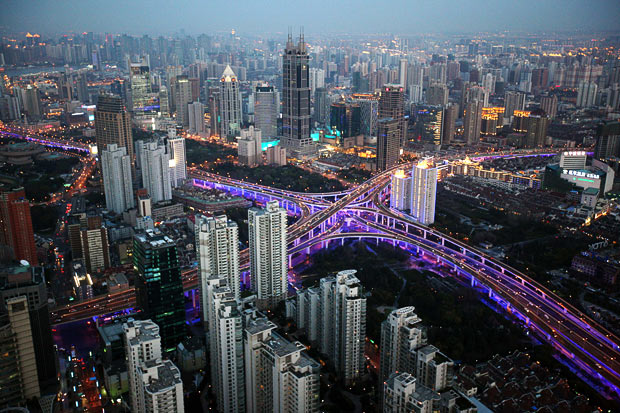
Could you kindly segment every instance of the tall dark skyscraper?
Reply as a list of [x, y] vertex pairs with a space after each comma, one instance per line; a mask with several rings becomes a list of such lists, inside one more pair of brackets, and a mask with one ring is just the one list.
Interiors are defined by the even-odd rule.
[[125, 147], [129, 156], [133, 161], [134, 153], [131, 125], [131, 119], [122, 100], [119, 96], [108, 94], [99, 94], [95, 114], [95, 124], [96, 142], [99, 154], [106, 148], [108, 144], [116, 144], [120, 147]]
[[401, 147], [405, 144], [406, 132], [406, 121], [404, 115], [404, 88], [399, 85], [386, 84], [382, 87], [380, 96], [378, 112], [378, 119], [392, 119], [398, 123], [399, 135], [399, 144]]
[[310, 96], [309, 75], [309, 57], [303, 35], [301, 35], [298, 44], [294, 45], [290, 33], [283, 56], [283, 83], [282, 98], [283, 102], [282, 125], [282, 136], [281, 145], [285, 147], [291, 156], [300, 157], [312, 156], [316, 151], [316, 147], [310, 135]]
[[377, 130], [377, 170], [382, 171], [396, 165], [398, 162], [400, 154], [400, 140], [401, 132], [400, 121], [390, 118], [379, 119]]
[[133, 255], [134, 269], [137, 276], [136, 285], [138, 305], [144, 312], [145, 318], [151, 319], [159, 326], [162, 339], [162, 350], [172, 352], [185, 337], [185, 316], [183, 287], [175, 242], [157, 230], [147, 230], [146, 233], [136, 234], [134, 238]]

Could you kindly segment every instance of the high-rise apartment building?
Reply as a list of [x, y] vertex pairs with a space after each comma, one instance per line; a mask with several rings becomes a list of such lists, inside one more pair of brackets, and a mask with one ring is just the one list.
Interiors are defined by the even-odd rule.
[[594, 106], [596, 98], [598, 87], [596, 83], [592, 82], [580, 82], [578, 88], [578, 92], [577, 96], [576, 105], [578, 108]]
[[282, 126], [282, 136], [281, 145], [287, 149], [287, 154], [293, 157], [302, 158], [308, 156], [313, 156], [316, 152], [316, 147], [310, 135], [310, 96], [309, 73], [309, 57], [302, 34], [296, 46], [293, 42], [290, 34], [283, 55]]
[[110, 211], [120, 214], [125, 211], [135, 206], [132, 179], [132, 161], [127, 153], [127, 148], [118, 146], [118, 144], [114, 143], [108, 145], [101, 153], [101, 165], [103, 180], [104, 191], [106, 202], [106, 208]]
[[325, 87], [325, 72], [323, 69], [315, 68], [309, 68], [309, 85], [311, 94], [314, 94], [317, 88], [321, 88]]
[[411, 209], [411, 176], [407, 174], [402, 170], [397, 170], [392, 174], [391, 179], [390, 206], [391, 207], [402, 211]]
[[208, 319], [206, 304], [207, 300], [207, 281], [212, 278], [225, 278], [235, 298], [240, 299], [239, 245], [238, 226], [234, 221], [230, 220], [224, 215], [214, 217], [196, 216], [196, 239], [199, 275], [201, 290], [201, 300], [203, 311], [203, 320], [206, 324]]
[[243, 320], [240, 307], [240, 303], [224, 278], [215, 279], [211, 278], [207, 290], [209, 297], [207, 301], [209, 308], [209, 321], [208, 340], [211, 362], [211, 380], [219, 412], [242, 413], [246, 410], [243, 326]]
[[96, 142], [99, 153], [106, 149], [109, 144], [115, 144], [126, 149], [128, 155], [133, 164], [134, 151], [130, 116], [125, 107], [121, 98], [115, 95], [103, 94], [99, 94], [95, 112], [95, 128]]
[[162, 345], [165, 352], [174, 351], [176, 347], [185, 337], [185, 304], [183, 292], [183, 286], [175, 242], [157, 230], [147, 230], [146, 232], [134, 235], [133, 250], [133, 262], [136, 275], [136, 288], [137, 302], [146, 317], [153, 320], [159, 327], [162, 338]]
[[240, 88], [238, 80], [236, 75], [233, 71], [230, 66], [226, 66], [225, 70], [220, 77], [219, 102], [219, 115], [221, 116], [220, 125], [220, 137], [232, 140], [239, 134], [242, 124], [242, 112]]
[[525, 139], [527, 148], [540, 148], [545, 146], [545, 142], [549, 120], [549, 119], [544, 112], [537, 110], [531, 113], [527, 122], [527, 130]]
[[449, 104], [444, 111], [443, 123], [442, 134], [442, 145], [450, 145], [454, 139], [456, 132], [456, 121], [458, 118], [458, 104]]
[[150, 196], [153, 203], [172, 199], [172, 188], [170, 174], [170, 155], [166, 146], [154, 141], [147, 142], [143, 141], [138, 144], [138, 155], [142, 180], [142, 185], [147, 191]]
[[0, 189], [0, 244], [9, 246], [12, 250], [14, 257], [18, 260], [26, 260], [32, 265], [37, 265], [38, 261], [30, 210], [30, 204], [25, 195], [25, 190], [22, 188], [18, 188], [8, 191]]
[[412, 412], [419, 413], [432, 413], [436, 412], [440, 401], [440, 397], [437, 393], [426, 387], [417, 383], [416, 378], [408, 372], [402, 372], [398, 373], [393, 373], [383, 384], [383, 413], [390, 413]]
[[188, 104], [192, 102], [191, 83], [187, 76], [181, 75], [175, 77], [173, 86], [174, 92], [174, 104], [177, 112], [176, 118], [177, 124], [185, 128], [189, 128], [189, 108]]
[[129, 394], [132, 411], [148, 413], [180, 413], [184, 412], [184, 396], [180, 370], [169, 360], [162, 360], [162, 341], [159, 333], [160, 329], [157, 324], [150, 320], [140, 321], [131, 319], [123, 325], [123, 336], [129, 380]]
[[195, 134], [203, 136], [206, 132], [204, 118], [204, 105], [199, 102], [194, 102], [192, 103], [188, 103], [188, 120], [189, 132]]
[[305, 354], [305, 347], [302, 343], [289, 341], [273, 331], [276, 327], [274, 323], [263, 317], [252, 317], [247, 323], [244, 330], [246, 397], [246, 412], [275, 413], [295, 412], [314, 413], [319, 411], [320, 365]]
[[557, 114], [558, 104], [558, 99], [556, 95], [550, 96], [542, 96], [540, 104], [541, 109], [544, 110], [547, 115], [550, 119], [554, 119]]
[[257, 293], [257, 302], [259, 309], [272, 308], [279, 302], [285, 299], [287, 295], [288, 283], [287, 236], [287, 214], [285, 209], [279, 207], [278, 201], [269, 201], [264, 209], [252, 208], [248, 211], [249, 230], [250, 272], [252, 289]]
[[[314, 328], [311, 321], [306, 327], [312, 336], [316, 336], [320, 351], [327, 355], [345, 384], [350, 384], [363, 373], [364, 363], [364, 350], [366, 327], [366, 301], [363, 288], [355, 274], [356, 270], [346, 270], [325, 278], [321, 279], [316, 300], [299, 300], [298, 314], [310, 314], [318, 312], [319, 317]], [[309, 293], [304, 291], [303, 295]]]
[[169, 157], [169, 168], [170, 182], [172, 187], [181, 186], [187, 178], [186, 155], [185, 138], [181, 136], [176, 135], [176, 129], [169, 129], [167, 138], [165, 140]]
[[466, 107], [465, 114], [463, 138], [468, 146], [475, 145], [479, 143], [482, 125], [482, 116], [483, 102], [481, 101], [475, 100], [468, 103]]
[[429, 225], [434, 222], [435, 214], [436, 190], [438, 173], [436, 168], [432, 167], [425, 161], [421, 161], [413, 167], [412, 171], [411, 188], [411, 205], [410, 212], [417, 222], [423, 225]]
[[271, 139], [277, 136], [277, 119], [279, 112], [279, 108], [280, 104], [279, 99], [279, 94], [274, 87], [267, 84], [258, 84], [254, 92], [254, 122], [255, 128], [260, 130], [264, 139]]
[[415, 355], [414, 350], [426, 344], [426, 333], [421, 324], [421, 319], [414, 313], [414, 307], [405, 307], [392, 311], [381, 325], [380, 372], [379, 382], [381, 383], [388, 379], [393, 372], [413, 371], [414, 367], [413, 359]]
[[506, 91], [504, 97], [504, 108], [505, 106], [504, 115], [504, 119], [512, 119], [515, 110], [520, 111], [525, 109], [525, 94], [521, 92], [511, 91]]

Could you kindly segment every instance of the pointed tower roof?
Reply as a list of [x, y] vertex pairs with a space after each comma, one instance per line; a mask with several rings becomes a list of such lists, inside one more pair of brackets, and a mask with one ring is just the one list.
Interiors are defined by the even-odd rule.
[[236, 75], [230, 66], [231, 65], [227, 65], [221, 76], [221, 81], [228, 82], [235, 81], [237, 80]]

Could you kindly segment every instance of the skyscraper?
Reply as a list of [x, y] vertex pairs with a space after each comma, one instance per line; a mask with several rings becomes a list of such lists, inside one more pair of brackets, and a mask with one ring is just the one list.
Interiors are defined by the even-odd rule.
[[176, 187], [182, 185], [185, 179], [187, 179], [186, 161], [185, 138], [181, 136], [176, 135], [176, 130], [172, 128], [168, 130], [168, 135], [165, 139], [169, 156], [169, 163], [170, 169], [169, 171], [171, 186]]
[[127, 148], [118, 146], [118, 144], [114, 143], [108, 145], [101, 153], [101, 165], [106, 206], [108, 210], [119, 214], [135, 206], [133, 189], [131, 169], [132, 161], [127, 153]]
[[456, 121], [458, 117], [458, 104], [450, 104], [444, 109], [443, 128], [442, 144], [446, 145], [450, 145], [455, 137], [456, 129]]
[[130, 79], [131, 101], [131, 111], [139, 114], [147, 110], [150, 103], [152, 90], [151, 85], [150, 69], [147, 61], [143, 59], [141, 62], [137, 63], [128, 62]]
[[184, 396], [180, 370], [169, 360], [162, 360], [162, 340], [159, 333], [160, 329], [157, 324], [150, 320], [141, 321], [131, 319], [123, 325], [123, 337], [126, 356], [130, 390], [129, 393], [132, 412], [157, 413], [164, 411], [168, 413], [184, 413]]
[[594, 158], [604, 161], [609, 158], [620, 157], [620, 123], [616, 121], [612, 122], [608, 122], [597, 127], [597, 140], [594, 153]]
[[366, 300], [363, 289], [358, 278], [355, 276], [356, 270], [339, 271], [335, 276], [326, 277], [320, 280], [320, 297], [319, 310], [320, 314], [319, 345], [320, 351], [328, 356], [344, 383], [348, 385], [362, 374], [365, 360], [364, 355], [364, 348], [366, 333]]
[[238, 135], [242, 125], [242, 113], [240, 87], [237, 77], [228, 64], [220, 77], [219, 108], [219, 113], [221, 117], [220, 132], [220, 137], [232, 140]]
[[162, 345], [165, 352], [174, 351], [176, 347], [185, 337], [185, 313], [183, 287], [175, 242], [157, 230], [147, 230], [146, 232], [134, 235], [133, 250], [133, 262], [136, 275], [136, 287], [137, 303], [144, 313], [145, 317], [152, 319], [159, 327], [162, 338]]
[[167, 150], [166, 146], [153, 141], [147, 142], [143, 141], [138, 145], [140, 170], [142, 175], [142, 185], [148, 192], [153, 203], [172, 199], [172, 195], [170, 173], [170, 155]]
[[377, 162], [377, 170], [381, 171], [386, 170], [398, 164], [400, 152], [401, 123], [395, 119], [389, 118], [379, 119], [377, 123], [377, 152], [376, 156]]
[[326, 125], [329, 119], [329, 108], [330, 104], [329, 102], [327, 89], [323, 88], [317, 88], [314, 95], [314, 114], [313, 120], [318, 123], [322, 125]]
[[121, 98], [117, 96], [106, 94], [99, 94], [95, 114], [95, 126], [96, 142], [99, 153], [105, 150], [109, 144], [115, 144], [126, 149], [133, 168], [133, 160], [134, 152], [130, 116], [125, 107]]
[[26, 260], [32, 265], [38, 265], [37, 251], [34, 240], [34, 235], [29, 201], [25, 198], [25, 192], [24, 188], [18, 188], [7, 191], [0, 189], [0, 244], [7, 245], [12, 249], [14, 255], [17, 260]]
[[231, 291], [236, 299], [240, 299], [240, 287], [238, 226], [234, 221], [227, 219], [226, 215], [221, 215], [214, 217], [201, 216], [196, 216], [196, 239], [199, 275], [201, 290], [201, 300], [203, 312], [203, 322], [207, 323], [208, 319], [206, 301], [207, 303], [207, 281], [212, 278], [225, 278]]
[[174, 102], [177, 114], [176, 117], [177, 124], [185, 128], [189, 128], [189, 109], [188, 104], [192, 102], [191, 84], [187, 76], [181, 75], [175, 77], [174, 84]]
[[188, 103], [188, 120], [189, 132], [200, 135], [204, 135], [206, 131], [205, 129], [204, 116], [204, 105], [199, 102]]
[[367, 136], [377, 136], [378, 104], [379, 106], [379, 99], [377, 95], [373, 94], [353, 94], [351, 102], [360, 106], [361, 127], [361, 133]]
[[512, 91], [507, 91], [504, 96], [504, 108], [505, 106], [504, 117], [506, 119], [512, 119], [515, 110], [525, 110], [525, 94], [520, 92]]
[[467, 104], [465, 114], [463, 137], [468, 146], [479, 144], [482, 123], [482, 115], [483, 101], [473, 100]]
[[435, 214], [436, 190], [438, 173], [436, 168], [430, 166], [427, 161], [422, 161], [413, 167], [412, 174], [411, 205], [410, 212], [417, 222], [423, 225], [429, 225], [434, 222]]
[[287, 238], [287, 214], [285, 209], [279, 207], [278, 201], [269, 201], [264, 209], [250, 208], [248, 212], [249, 230], [250, 271], [252, 288], [257, 294], [257, 304], [260, 309], [267, 308], [273, 308], [279, 302], [286, 298], [288, 285]]
[[404, 116], [404, 89], [401, 85], [386, 84], [381, 89], [378, 111], [378, 120], [391, 119], [397, 122], [398, 126], [399, 140], [399, 148], [405, 144], [406, 134], [406, 120]]
[[263, 138], [270, 139], [277, 136], [277, 118], [279, 111], [279, 95], [272, 85], [263, 84], [261, 85], [257, 85], [254, 94], [254, 119], [255, 127], [261, 131]]
[[286, 148], [289, 155], [301, 158], [314, 155], [316, 151], [316, 147], [310, 135], [310, 97], [309, 74], [309, 58], [303, 36], [301, 35], [298, 44], [294, 45], [290, 33], [283, 56], [283, 86], [282, 97], [283, 101], [282, 126], [282, 136], [281, 145]]

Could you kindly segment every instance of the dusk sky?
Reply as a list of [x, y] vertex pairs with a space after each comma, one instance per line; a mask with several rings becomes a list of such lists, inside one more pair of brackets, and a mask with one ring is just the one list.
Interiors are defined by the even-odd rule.
[[265, 33], [286, 32], [288, 26], [298, 27], [303, 25], [308, 36], [319, 33], [371, 33], [386, 32], [408, 34], [424, 32], [469, 32], [506, 30], [517, 31], [574, 30], [620, 30], [620, 2], [616, 0], [526, 0], [515, 1], [493, 0], [402, 0], [381, 1], [373, 0], [280, 0], [262, 1], [258, 0], [200, 1], [141, 0], [79, 1], [2, 0], [1, 26], [12, 31], [32, 31], [46, 33], [60, 33], [72, 31], [121, 32], [132, 34], [170, 34], [184, 29], [187, 34], [205, 33], [235, 29], [240, 33]]

